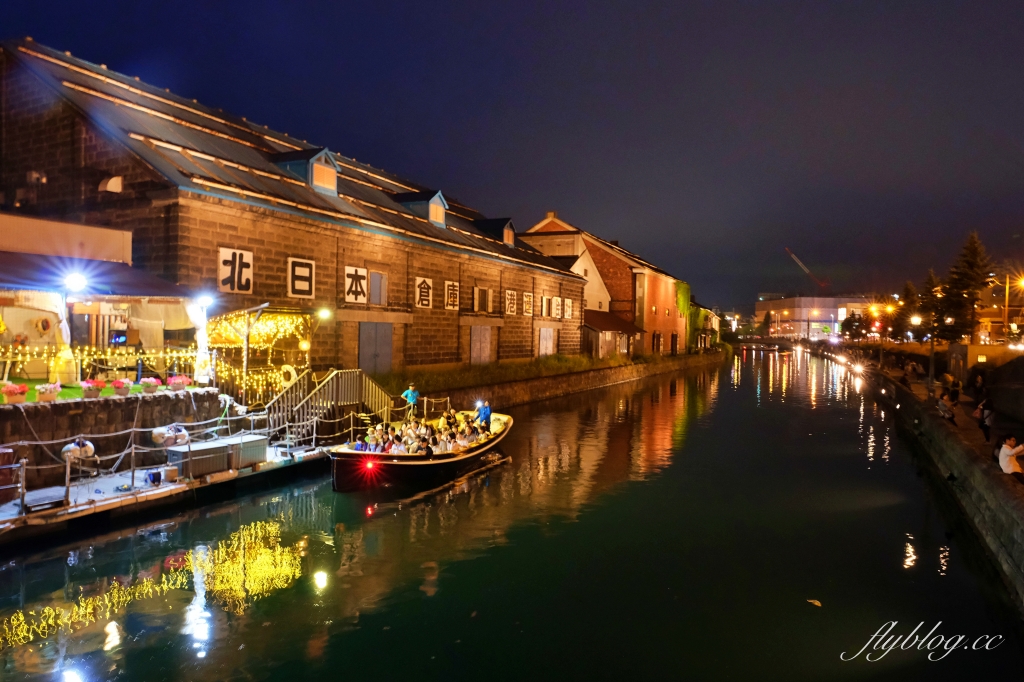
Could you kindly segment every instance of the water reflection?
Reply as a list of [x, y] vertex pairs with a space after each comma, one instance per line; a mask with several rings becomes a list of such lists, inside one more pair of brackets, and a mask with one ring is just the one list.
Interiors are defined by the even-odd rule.
[[0, 567], [0, 664], [5, 671], [42, 676], [73, 669], [85, 679], [147, 675], [132, 653], [152, 646], [160, 649], [163, 669], [181, 669], [180, 679], [218, 679], [221, 671], [255, 665], [263, 657], [290, 658], [298, 641], [310, 659], [322, 655], [330, 634], [354, 627], [361, 615], [381, 607], [399, 587], [410, 586], [429, 599], [439, 593], [444, 566], [509, 542], [509, 532], [526, 524], [544, 524], [555, 518], [572, 521], [603, 495], [620, 486], [650, 478], [671, 464], [693, 424], [714, 409], [718, 396], [720, 373], [714, 371], [605, 389], [574, 400], [517, 409], [517, 427], [502, 444], [512, 461], [441, 493], [414, 501], [382, 501], [366, 495], [336, 495], [325, 478], [181, 515], [156, 524], [115, 532], [65, 549], [22, 558]]

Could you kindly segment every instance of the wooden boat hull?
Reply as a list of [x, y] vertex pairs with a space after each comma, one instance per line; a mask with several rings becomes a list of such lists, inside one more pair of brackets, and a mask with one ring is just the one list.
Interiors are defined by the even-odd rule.
[[494, 447], [507, 435], [512, 425], [511, 417], [500, 415], [507, 421], [504, 429], [480, 445], [459, 453], [439, 455], [428, 458], [409, 455], [391, 456], [385, 453], [355, 452], [336, 447], [330, 454], [331, 460], [332, 486], [335, 492], [346, 492], [386, 486], [415, 487], [436, 485], [468, 473], [489, 463], [499, 456], [493, 452]]

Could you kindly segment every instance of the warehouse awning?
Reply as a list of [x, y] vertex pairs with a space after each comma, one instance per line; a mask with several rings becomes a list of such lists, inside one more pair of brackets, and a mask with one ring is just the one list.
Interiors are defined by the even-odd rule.
[[644, 332], [633, 324], [610, 312], [587, 309], [584, 312], [584, 325], [600, 332], [614, 332], [623, 333], [633, 337]]
[[[130, 266], [124, 263], [0, 251], [0, 289], [6, 289], [63, 292], [80, 297], [101, 296], [137, 298], [167, 298], [184, 299], [193, 296], [189, 290], [161, 279], [147, 272]], [[76, 286], [69, 287], [69, 276], [77, 276], [70, 282]]]

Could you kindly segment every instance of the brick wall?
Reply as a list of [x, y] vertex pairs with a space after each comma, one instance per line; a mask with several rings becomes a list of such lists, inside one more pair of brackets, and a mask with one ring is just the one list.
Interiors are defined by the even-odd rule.
[[608, 291], [610, 296], [609, 311], [630, 322], [635, 322], [635, 313], [634, 274], [631, 267], [623, 260], [591, 240], [584, 238], [587, 248], [597, 267]]

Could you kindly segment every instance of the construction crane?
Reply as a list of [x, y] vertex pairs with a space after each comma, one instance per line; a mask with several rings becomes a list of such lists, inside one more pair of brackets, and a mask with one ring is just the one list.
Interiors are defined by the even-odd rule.
[[797, 264], [815, 283], [819, 288], [819, 294], [830, 285], [830, 281], [827, 279], [821, 280], [814, 276], [804, 263], [786, 246], [785, 250]]

